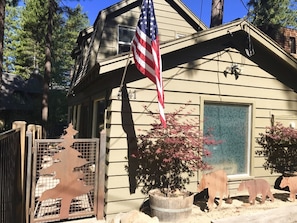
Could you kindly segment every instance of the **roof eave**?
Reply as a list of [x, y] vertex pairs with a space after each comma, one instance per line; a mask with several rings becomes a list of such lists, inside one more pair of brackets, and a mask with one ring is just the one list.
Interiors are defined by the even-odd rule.
[[[195, 45], [218, 38], [225, 35], [231, 35], [236, 32], [243, 31], [250, 35], [254, 39], [262, 44], [266, 48], [274, 54], [286, 62], [288, 65], [297, 70], [297, 60], [283, 49], [283, 48], [270, 38], [254, 26], [247, 22], [243, 20], [237, 20], [230, 23], [202, 31], [196, 33], [188, 36], [165, 43], [160, 46], [161, 55], [165, 55], [173, 52], [178, 51], [190, 46]], [[100, 62], [100, 73], [102, 74], [110, 72], [110, 70], [123, 68], [126, 64], [128, 58], [128, 54], [123, 54]], [[129, 58], [132, 64], [134, 62], [130, 54]]]

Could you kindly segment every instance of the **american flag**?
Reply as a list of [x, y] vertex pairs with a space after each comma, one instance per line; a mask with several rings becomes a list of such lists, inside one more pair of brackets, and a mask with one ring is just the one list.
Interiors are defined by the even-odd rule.
[[157, 91], [158, 97], [158, 102], [161, 122], [164, 128], [166, 127], [166, 121], [164, 111], [164, 94], [162, 76], [162, 68], [160, 52], [159, 46], [158, 29], [155, 16], [153, 1], [151, 0], [143, 0], [140, 17], [137, 25], [135, 35], [131, 45], [134, 58], [135, 64], [139, 71], [146, 76], [153, 82], [156, 84]]

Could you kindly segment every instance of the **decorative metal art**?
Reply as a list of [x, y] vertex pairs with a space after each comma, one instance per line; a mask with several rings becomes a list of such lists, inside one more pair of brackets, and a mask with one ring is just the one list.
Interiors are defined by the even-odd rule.
[[75, 168], [83, 166], [89, 162], [85, 159], [81, 158], [82, 154], [76, 150], [72, 148], [73, 142], [73, 136], [77, 134], [77, 130], [74, 130], [71, 123], [66, 130], [67, 134], [61, 138], [65, 139], [58, 145], [65, 149], [59, 151], [53, 156], [54, 160], [53, 164], [51, 166], [44, 168], [40, 170], [40, 174], [50, 174], [55, 173], [54, 179], [59, 179], [59, 182], [54, 188], [44, 191], [38, 201], [44, 201], [48, 199], [54, 199], [61, 198], [60, 219], [64, 219], [68, 218], [70, 206], [72, 199], [76, 197], [81, 195], [86, 194], [94, 187], [85, 185], [84, 179], [84, 173], [80, 170], [75, 170]]
[[30, 222], [46, 222], [57, 221], [63, 219], [69, 219], [86, 217], [96, 215], [97, 189], [98, 184], [97, 173], [98, 171], [96, 167], [99, 154], [99, 138], [86, 139], [74, 138], [77, 132], [70, 123], [64, 134], [60, 139], [40, 139], [35, 141], [34, 152], [31, 197]]

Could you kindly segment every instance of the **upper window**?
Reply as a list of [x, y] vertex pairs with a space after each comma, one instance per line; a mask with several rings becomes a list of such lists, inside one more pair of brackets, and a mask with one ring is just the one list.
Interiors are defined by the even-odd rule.
[[295, 37], [290, 37], [290, 52], [294, 54], [296, 54], [296, 41]]
[[222, 140], [222, 144], [210, 146], [208, 148], [212, 154], [210, 157], [205, 160], [215, 168], [224, 169], [228, 175], [249, 174], [249, 167], [250, 159], [249, 155], [250, 151], [251, 113], [251, 105], [241, 104], [236, 104], [205, 102], [204, 107], [204, 113], [203, 130], [205, 135], [210, 130], [216, 140]]
[[130, 27], [120, 26], [118, 26], [118, 52], [119, 54], [125, 52], [129, 52], [131, 44], [133, 38], [135, 33], [135, 29]]

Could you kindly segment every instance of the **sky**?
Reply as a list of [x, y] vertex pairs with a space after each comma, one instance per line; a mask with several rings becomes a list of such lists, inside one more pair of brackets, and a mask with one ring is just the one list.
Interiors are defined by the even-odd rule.
[[[121, 0], [79, 0], [81, 1], [73, 0], [63, 0], [64, 4], [71, 7], [75, 7], [78, 3], [82, 6], [83, 10], [88, 16], [90, 21], [90, 25], [94, 25], [93, 24], [97, 16], [99, 11], [112, 5], [120, 1]], [[247, 8], [246, 3], [247, 5], [248, 0], [224, 0], [224, 10], [223, 23], [229, 22], [235, 19], [242, 18], [247, 15]], [[203, 22], [209, 27], [210, 21], [210, 17], [212, 0], [182, 0], [183, 3]]]

